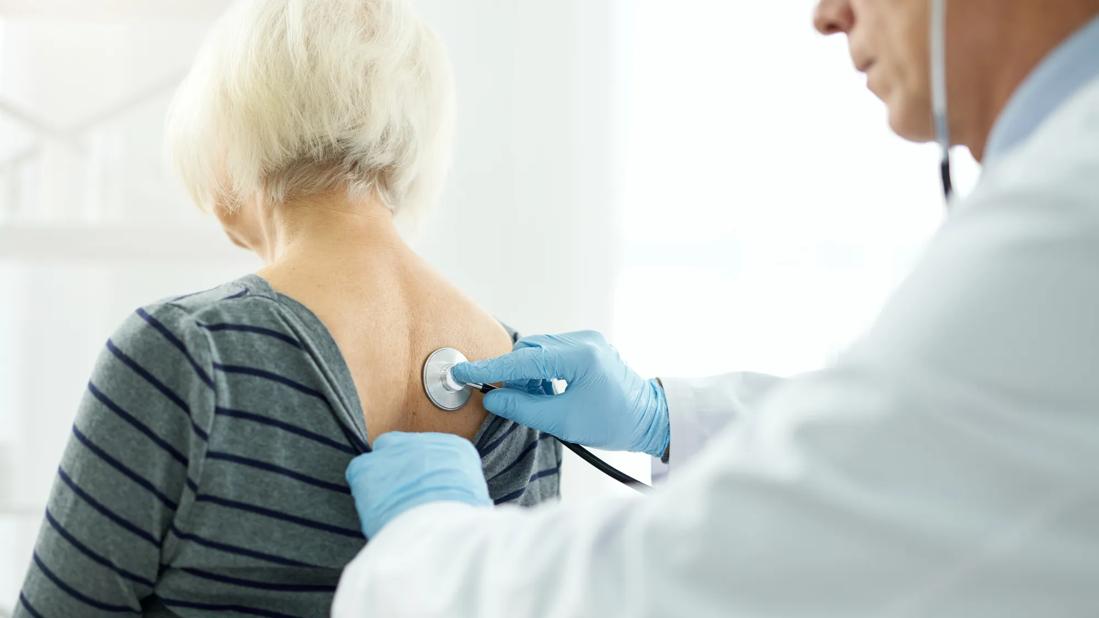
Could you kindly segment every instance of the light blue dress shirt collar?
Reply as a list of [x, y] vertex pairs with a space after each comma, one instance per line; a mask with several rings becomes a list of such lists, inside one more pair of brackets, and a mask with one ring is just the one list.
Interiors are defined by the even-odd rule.
[[998, 158], [1005, 155], [1032, 135], [1046, 119], [1091, 81], [1099, 78], [1099, 16], [1067, 40], [1042, 61], [1024, 82], [1012, 97], [997, 121], [990, 135], [985, 151], [984, 162], [986, 166]]

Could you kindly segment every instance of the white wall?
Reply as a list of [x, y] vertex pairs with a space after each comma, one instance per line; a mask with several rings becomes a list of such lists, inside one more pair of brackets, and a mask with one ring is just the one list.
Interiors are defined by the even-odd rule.
[[617, 250], [612, 201], [610, 98], [613, 85], [608, 3], [577, 0], [547, 2], [420, 0], [423, 9], [449, 46], [455, 66], [460, 102], [458, 140], [454, 171], [442, 207], [417, 243], [418, 249], [491, 310], [521, 330], [553, 330], [610, 325], [611, 300]]
[[[865, 87], [865, 78], [852, 69], [844, 37], [821, 38], [810, 25], [815, 0], [749, 3], [702, 0], [637, 0], [629, 5], [630, 55], [622, 211], [623, 267], [616, 286], [614, 332], [620, 349], [640, 371], [663, 375], [704, 375], [745, 369], [787, 375], [821, 367], [869, 325], [887, 296], [906, 273], [944, 217], [936, 147], [908, 144], [888, 131], [884, 106]], [[974, 183], [973, 161], [959, 154], [959, 186], [964, 190]]]
[[[623, 125], [621, 121], [624, 38], [621, 23], [613, 19], [625, 3], [587, 0], [483, 0], [476, 2], [418, 0], [450, 48], [458, 81], [460, 116], [455, 167], [442, 207], [416, 244], [423, 254], [493, 313], [522, 332], [557, 332], [582, 329], [610, 331], [621, 247], [617, 207]], [[567, 453], [563, 474], [563, 499], [574, 500], [624, 490]], [[606, 458], [640, 476], [647, 474], [646, 465], [635, 457], [604, 453]]]

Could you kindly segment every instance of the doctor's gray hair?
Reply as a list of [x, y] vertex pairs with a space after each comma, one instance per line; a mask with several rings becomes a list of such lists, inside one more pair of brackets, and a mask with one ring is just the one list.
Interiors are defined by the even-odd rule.
[[276, 205], [333, 191], [347, 191], [351, 197], [375, 196], [401, 219], [414, 223], [437, 199], [449, 164], [453, 116], [453, 86], [450, 66], [441, 42], [414, 12], [409, 0], [240, 0], [219, 19], [205, 41], [191, 71], [177, 91], [168, 115], [166, 147], [168, 156], [196, 203], [207, 212], [220, 205], [231, 211], [260, 194]]

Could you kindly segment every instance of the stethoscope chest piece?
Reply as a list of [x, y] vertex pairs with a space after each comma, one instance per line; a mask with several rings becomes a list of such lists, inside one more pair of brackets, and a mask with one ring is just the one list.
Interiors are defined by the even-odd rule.
[[458, 350], [451, 348], [442, 348], [433, 352], [424, 363], [423, 372], [423, 385], [425, 393], [434, 406], [446, 411], [455, 411], [461, 409], [469, 400], [472, 390], [465, 385], [455, 382], [450, 372], [451, 368], [460, 363], [467, 362], [467, 358]]
[[[490, 384], [464, 384], [456, 381], [450, 370], [459, 363], [467, 362], [467, 358], [458, 350], [451, 348], [442, 348], [431, 353], [424, 363], [423, 372], [423, 385], [425, 393], [434, 406], [446, 411], [455, 411], [463, 407], [468, 401], [474, 389], [486, 393], [497, 388]], [[649, 486], [623, 473], [580, 446], [562, 440], [561, 443], [589, 463], [612, 478], [641, 491]], [[555, 380], [554, 389], [556, 395], [564, 390], [559, 391]]]

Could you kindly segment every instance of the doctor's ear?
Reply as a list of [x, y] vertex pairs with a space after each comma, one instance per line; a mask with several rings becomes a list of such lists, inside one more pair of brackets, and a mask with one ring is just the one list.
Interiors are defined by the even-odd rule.
[[813, 23], [817, 31], [824, 35], [830, 35], [850, 32], [855, 23], [855, 15], [849, 0], [820, 0], [814, 12]]

